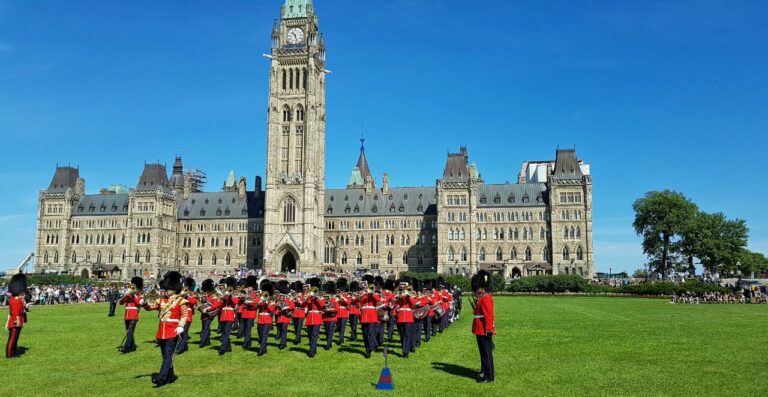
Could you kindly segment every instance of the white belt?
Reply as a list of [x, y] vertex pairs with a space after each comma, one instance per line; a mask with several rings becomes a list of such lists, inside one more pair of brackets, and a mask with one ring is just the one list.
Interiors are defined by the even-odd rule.
[[269, 313], [259, 313], [259, 315], [266, 316], [270, 316], [273, 314]]
[[313, 313], [321, 313], [321, 311], [317, 310], [311, 310], [308, 312]]
[[478, 319], [486, 317], [483, 315], [474, 315], [473, 318]]
[[412, 311], [412, 309], [408, 308], [402, 308], [398, 309], [398, 311]]
[[235, 309], [230, 307], [226, 307], [221, 309], [222, 310], [232, 310], [234, 311]]
[[167, 320], [162, 320], [161, 322], [175, 323], [179, 323], [180, 320], [176, 319], [169, 319]]
[[373, 306], [362, 306], [362, 309], [375, 309], [375, 307]]
[[132, 307], [126, 307], [126, 310], [138, 310], [138, 307], [134, 307], [130, 306]]

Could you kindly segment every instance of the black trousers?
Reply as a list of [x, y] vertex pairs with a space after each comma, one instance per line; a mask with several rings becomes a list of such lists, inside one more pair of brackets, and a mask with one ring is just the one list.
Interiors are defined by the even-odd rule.
[[412, 325], [411, 334], [411, 343], [413, 348], [421, 346], [421, 331], [423, 320], [415, 320]]
[[374, 345], [375, 333], [375, 324], [369, 323], [362, 323], [362, 337], [367, 354], [375, 349], [371, 347]]
[[160, 371], [155, 379], [158, 381], [167, 382], [171, 380], [174, 376], [173, 361], [177, 344], [177, 338], [173, 338], [171, 339], [159, 339], [158, 342], [159, 343], [162, 356], [162, 363]]
[[304, 318], [293, 318], [292, 320], [294, 328], [295, 333], [294, 344], [298, 344], [301, 343], [303, 325], [304, 323]]
[[109, 304], [109, 312], [108, 316], [112, 317], [113, 316], [115, 315], [116, 305], [117, 307], [117, 302], [115, 301], [110, 301]]
[[254, 318], [241, 318], [240, 322], [240, 326], [242, 330], [244, 339], [242, 347], [246, 349], [250, 348], [252, 343], [252, 330], [254, 323]]
[[431, 317], [430, 320], [431, 326], [430, 324], [431, 331], [431, 335], [432, 337], [436, 336], [437, 331], [439, 327], [439, 317]]
[[221, 337], [221, 344], [219, 348], [219, 353], [222, 354], [226, 352], [231, 352], [230, 337], [233, 322], [229, 321], [221, 322], [223, 330]]
[[337, 322], [337, 325], [339, 334], [338, 341], [338, 345], [343, 345], [343, 344], [345, 340], [345, 335], [347, 320], [349, 319], [345, 318], [339, 318]]
[[310, 345], [309, 356], [312, 357], [316, 355], [317, 349], [317, 345], [319, 334], [320, 325], [307, 325], [307, 331]]
[[137, 320], [124, 320], [125, 322], [126, 334], [125, 341], [123, 345], [123, 351], [131, 350], [136, 348], [134, 336], [135, 328], [136, 328]]
[[277, 325], [277, 329], [280, 336], [280, 338], [279, 349], [283, 349], [286, 347], [287, 341], [288, 323], [278, 323]]
[[357, 331], [359, 319], [360, 315], [350, 315], [349, 321], [350, 321], [351, 330], [350, 335], [350, 340], [354, 340], [353, 341], [357, 339]]
[[260, 346], [258, 354], [266, 354], [267, 350], [267, 344], [270, 330], [272, 329], [272, 324], [258, 324], [257, 326], [259, 337]]
[[235, 321], [233, 324], [233, 328], [232, 329], [237, 331], [237, 338], [243, 338], [244, 334], [244, 329], [242, 328], [243, 320], [241, 314], [236, 314]]
[[224, 329], [224, 322], [221, 321], [220, 316], [217, 319], [218, 323], [217, 327], [217, 331], [218, 333], [222, 333]]
[[432, 318], [428, 316], [423, 320], [424, 328], [424, 334], [425, 342], [429, 342], [432, 335]]
[[[396, 325], [396, 321], [395, 316], [390, 316], [390, 317], [388, 321], [387, 336], [388, 341], [391, 342], [393, 338], [393, 333]], [[381, 342], [383, 345], [383, 340]], [[383, 328], [383, 323], [382, 326]]]
[[22, 327], [13, 327], [9, 329], [9, 336], [6, 347], [6, 358], [19, 357], [18, 346], [18, 341], [20, 333], [21, 333]]
[[326, 339], [325, 351], [331, 349], [333, 340], [334, 333], [336, 322], [334, 321], [324, 321], [324, 328]]
[[210, 326], [213, 319], [207, 319], [205, 318], [201, 320], [202, 324], [201, 334], [200, 339], [199, 345], [201, 348], [210, 345], [210, 334], [211, 330]]
[[398, 328], [398, 332], [401, 340], [401, 345], [402, 353], [405, 358], [408, 358], [412, 346], [411, 342], [412, 330], [412, 323], [397, 323]]
[[476, 335], [481, 361], [481, 373], [487, 381], [494, 381], [494, 369], [493, 356], [492, 352], [495, 347], [491, 336], [486, 336]]
[[191, 326], [191, 322], [187, 322], [184, 327], [184, 332], [178, 339], [176, 350], [176, 354], [181, 354], [188, 350], [188, 345], [189, 331]]

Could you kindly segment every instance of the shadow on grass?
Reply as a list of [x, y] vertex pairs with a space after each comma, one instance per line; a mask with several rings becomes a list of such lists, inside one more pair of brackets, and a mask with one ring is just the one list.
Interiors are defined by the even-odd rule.
[[455, 376], [466, 377], [464, 378], [475, 379], [477, 375], [477, 371], [473, 369], [466, 367], [454, 364], [439, 362], [431, 362], [433, 369], [439, 370]]
[[137, 379], [150, 377], [150, 379], [152, 379], [156, 378], [159, 373], [160, 372], [153, 372], [155, 373], [147, 374], [143, 374], [134, 376], [134, 379]]
[[364, 350], [356, 349], [346, 346], [342, 346], [338, 348], [338, 352], [354, 353], [358, 354], [362, 356], [365, 356], [365, 352]]
[[287, 350], [294, 352], [299, 352], [305, 354], [309, 354], [309, 349], [307, 348], [296, 347], [292, 347]]

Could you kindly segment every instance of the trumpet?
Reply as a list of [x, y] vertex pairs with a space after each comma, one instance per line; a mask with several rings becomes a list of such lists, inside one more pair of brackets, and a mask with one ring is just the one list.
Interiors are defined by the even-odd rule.
[[310, 292], [311, 296], [316, 296], [318, 294], [319, 290], [319, 288], [317, 287], [311, 287]]
[[268, 292], [266, 291], [261, 291], [260, 296], [263, 299], [265, 299], [269, 297], [270, 296]]

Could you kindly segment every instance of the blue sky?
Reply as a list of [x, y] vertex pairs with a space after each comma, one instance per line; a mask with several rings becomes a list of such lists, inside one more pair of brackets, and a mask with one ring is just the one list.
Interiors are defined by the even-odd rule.
[[[578, 156], [591, 164], [593, 173], [593, 219], [597, 271], [635, 270], [645, 262], [632, 227], [632, 202], [647, 191], [667, 188], [684, 192], [704, 209], [748, 220], [751, 249], [768, 252], [768, 218], [763, 204], [768, 188], [764, 181], [768, 123], [768, 1], [724, 1], [668, 2], [390, 0], [386, 1], [315, 0], [328, 47], [327, 122], [327, 187], [342, 187], [357, 157], [361, 124], [365, 126], [367, 157], [377, 179], [386, 170], [393, 186], [432, 185], [441, 174], [447, 152], [465, 143], [486, 182], [514, 181], [523, 160], [553, 159], [556, 147], [576, 147]], [[207, 171], [210, 190], [218, 189], [230, 168], [249, 179], [264, 172], [268, 61], [260, 56], [269, 50], [272, 20], [279, 15], [280, 0], [209, 2], [0, 1], [0, 180], [0, 268], [10, 268], [34, 247], [37, 193], [48, 185], [57, 163], [79, 165], [89, 193], [113, 183], [135, 185], [145, 160], [172, 164], [175, 153], [183, 155], [185, 164]]]

